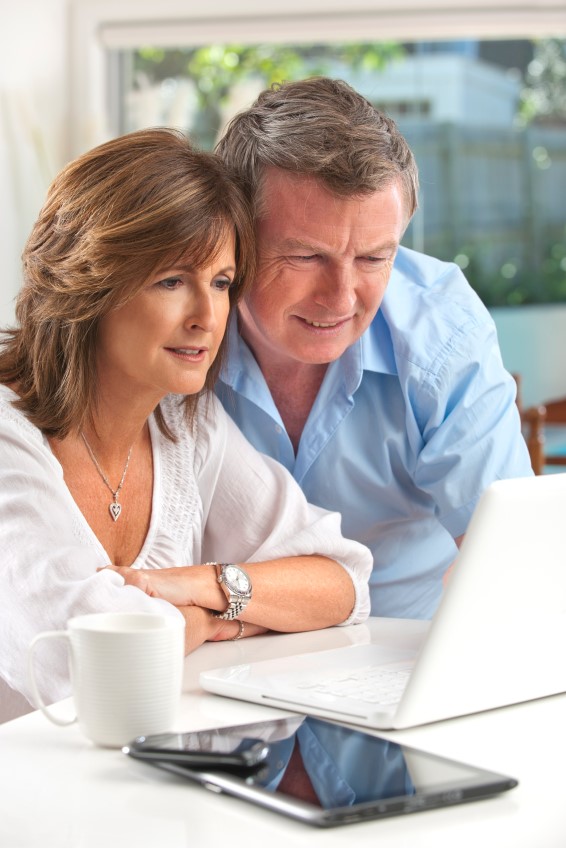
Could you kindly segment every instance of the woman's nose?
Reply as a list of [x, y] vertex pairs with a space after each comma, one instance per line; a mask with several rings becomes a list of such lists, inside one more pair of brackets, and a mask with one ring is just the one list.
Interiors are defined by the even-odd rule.
[[185, 324], [190, 327], [198, 327], [210, 333], [217, 328], [218, 320], [213, 293], [209, 291], [202, 291], [195, 294], [186, 315]]

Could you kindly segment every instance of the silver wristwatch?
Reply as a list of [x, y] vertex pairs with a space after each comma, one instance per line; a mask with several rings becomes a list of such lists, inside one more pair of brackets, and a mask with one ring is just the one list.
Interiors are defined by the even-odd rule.
[[247, 573], [236, 564], [228, 563], [219, 563], [215, 564], [217, 575], [217, 580], [224, 588], [227, 594], [229, 602], [227, 609], [222, 613], [217, 613], [216, 617], [225, 620], [232, 620], [242, 613], [251, 599], [252, 593], [252, 586], [251, 581]]

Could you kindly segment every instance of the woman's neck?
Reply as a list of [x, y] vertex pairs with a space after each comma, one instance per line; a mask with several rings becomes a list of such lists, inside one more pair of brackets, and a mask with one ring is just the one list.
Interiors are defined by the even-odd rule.
[[160, 398], [143, 399], [132, 392], [111, 392], [100, 388], [97, 398], [96, 407], [82, 429], [83, 434], [98, 458], [110, 463], [123, 461], [129, 450], [139, 442], [147, 437], [148, 427], [148, 420], [158, 403]]

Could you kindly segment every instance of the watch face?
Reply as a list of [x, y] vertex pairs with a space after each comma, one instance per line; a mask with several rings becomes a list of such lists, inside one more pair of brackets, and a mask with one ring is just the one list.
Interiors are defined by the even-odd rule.
[[224, 569], [224, 579], [229, 589], [239, 595], [247, 595], [250, 591], [251, 587], [251, 583], [247, 574], [237, 566], [229, 564]]

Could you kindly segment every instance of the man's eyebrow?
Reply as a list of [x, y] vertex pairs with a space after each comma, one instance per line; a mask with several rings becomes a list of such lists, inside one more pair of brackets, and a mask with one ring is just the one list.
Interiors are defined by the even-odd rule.
[[396, 251], [399, 246], [399, 242], [394, 240], [388, 241], [371, 248], [365, 251], [365, 255], [369, 255], [385, 251]]
[[[309, 253], [326, 253], [328, 248], [296, 238], [283, 239], [279, 244], [279, 248], [283, 250], [298, 250]], [[371, 247], [365, 248], [360, 255], [365, 255], [370, 256], [385, 251], [396, 251], [399, 246], [399, 242], [392, 240]]]
[[280, 241], [280, 248], [287, 250], [298, 250], [315, 252], [321, 248], [311, 243], [295, 238], [288, 238]]

